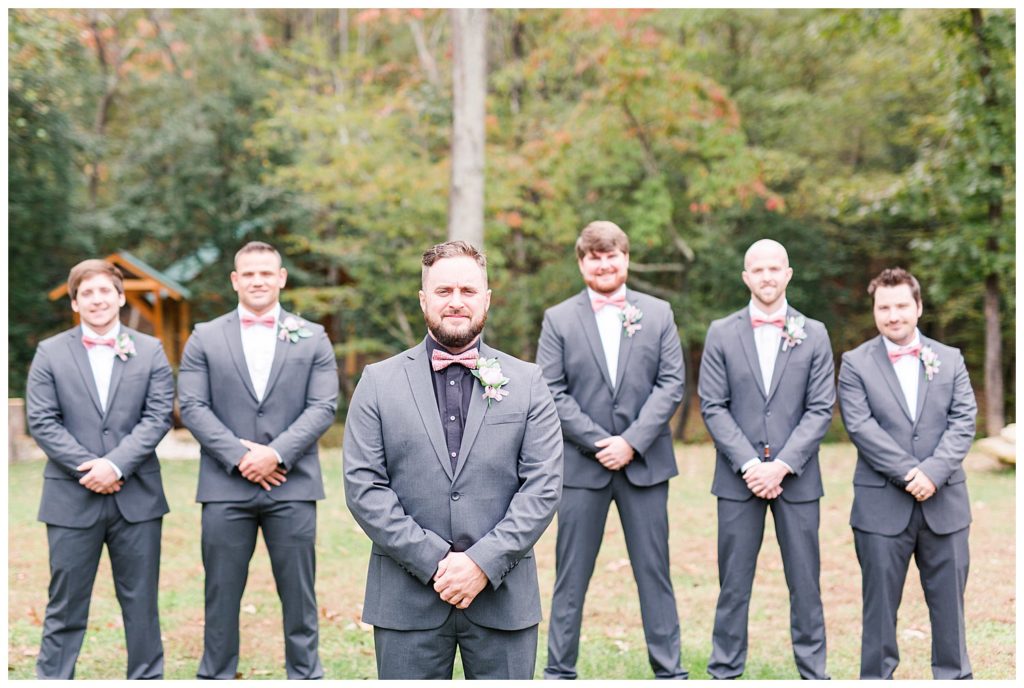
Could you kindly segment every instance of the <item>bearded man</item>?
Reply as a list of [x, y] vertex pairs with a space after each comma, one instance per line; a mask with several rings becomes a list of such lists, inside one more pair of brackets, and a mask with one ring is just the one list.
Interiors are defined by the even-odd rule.
[[457, 647], [468, 679], [532, 679], [541, 611], [533, 546], [553, 518], [561, 494], [562, 440], [556, 409], [538, 368], [484, 344], [481, 337], [490, 303], [485, 257], [468, 242], [456, 241], [438, 244], [424, 253], [419, 299], [428, 330], [424, 341], [397, 356], [366, 367], [354, 393], [345, 426], [344, 477], [348, 509], [372, 541], [362, 620], [373, 625], [378, 679], [451, 679]]

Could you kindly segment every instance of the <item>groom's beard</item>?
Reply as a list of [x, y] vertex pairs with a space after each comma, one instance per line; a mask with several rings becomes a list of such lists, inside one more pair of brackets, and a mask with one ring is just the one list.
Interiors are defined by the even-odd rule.
[[443, 319], [429, 315], [425, 316], [426, 323], [430, 332], [438, 343], [450, 350], [460, 349], [466, 346], [479, 336], [483, 329], [487, 318], [487, 312], [485, 311], [478, 317], [473, 319], [466, 325], [456, 327], [445, 323]]

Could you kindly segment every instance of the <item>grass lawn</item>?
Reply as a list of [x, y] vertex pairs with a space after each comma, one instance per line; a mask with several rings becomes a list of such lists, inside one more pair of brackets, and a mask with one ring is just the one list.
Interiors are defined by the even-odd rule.
[[[974, 521], [971, 533], [972, 562], [966, 601], [968, 644], [976, 679], [1012, 679], [1015, 675], [1015, 473], [978, 454], [967, 460]], [[340, 449], [326, 449], [324, 459], [328, 498], [319, 504], [317, 593], [320, 606], [320, 649], [327, 679], [375, 678], [372, 630], [359, 622], [369, 542], [346, 510], [342, 493]], [[670, 482], [672, 572], [681, 621], [684, 663], [693, 678], [705, 678], [717, 592], [715, 499], [709, 494], [714, 454], [711, 445], [678, 445], [680, 476]], [[200, 508], [194, 501], [198, 464], [193, 461], [164, 461], [164, 482], [172, 512], [164, 519], [160, 604], [168, 679], [194, 678], [201, 652], [203, 628], [203, 573], [199, 546]], [[829, 444], [821, 449], [826, 495], [822, 502], [822, 586], [828, 635], [829, 671], [835, 679], [856, 679], [859, 666], [861, 580], [848, 521], [855, 453], [850, 444]], [[587, 602], [578, 668], [581, 679], [650, 679], [636, 593], [617, 516], [612, 508]], [[9, 679], [32, 678], [45, 607], [48, 572], [45, 526], [35, 520], [44, 466], [38, 461], [9, 466], [9, 565], [8, 618]], [[747, 679], [796, 679], [788, 630], [788, 596], [770, 515], [751, 602]], [[284, 678], [281, 618], [268, 558], [261, 539], [251, 565], [249, 583], [243, 600], [240, 674], [245, 678]], [[93, 595], [88, 629], [75, 676], [82, 679], [123, 679], [125, 658], [122, 624], [105, 553]], [[911, 565], [898, 628], [902, 660], [897, 679], [930, 678], [930, 626], [915, 566]], [[536, 546], [545, 619], [554, 580], [554, 524]], [[544, 667], [547, 620], [541, 623], [537, 677]]]

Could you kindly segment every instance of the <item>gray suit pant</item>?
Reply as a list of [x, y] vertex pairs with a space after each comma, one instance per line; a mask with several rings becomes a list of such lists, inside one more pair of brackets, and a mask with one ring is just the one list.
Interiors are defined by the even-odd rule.
[[789, 502], [780, 497], [770, 501], [753, 497], [745, 501], [718, 498], [718, 552], [720, 592], [717, 604], [708, 673], [718, 679], [735, 678], [744, 672], [747, 657], [749, 605], [757, 560], [763, 539], [766, 511], [770, 504], [782, 558], [786, 582], [789, 590], [791, 637], [796, 666], [803, 679], [826, 679], [826, 642], [824, 617], [820, 591], [820, 556], [818, 535], [820, 516], [819, 501]]
[[932, 671], [934, 679], [971, 679], [972, 671], [966, 648], [964, 614], [964, 593], [969, 570], [968, 527], [945, 536], [932, 532], [924, 520], [920, 504], [915, 503], [908, 527], [895, 537], [854, 530], [855, 547], [862, 571], [863, 625], [860, 679], [891, 679], [899, 661], [897, 641], [897, 617], [911, 556], [915, 559], [929, 612], [932, 632]]
[[616, 471], [608, 485], [600, 489], [564, 487], [558, 513], [556, 548], [556, 578], [552, 602], [548, 642], [548, 657], [544, 675], [548, 679], [575, 679], [584, 600], [602, 542], [609, 505], [614, 499], [622, 523], [627, 549], [639, 593], [641, 615], [650, 664], [657, 678], [682, 679], [688, 677], [680, 662], [680, 630], [675, 598], [670, 576], [667, 505], [668, 481], [645, 487], [633, 486], [622, 471]]
[[461, 655], [465, 677], [469, 679], [512, 680], [529, 680], [533, 678], [536, 661], [538, 629], [537, 624], [521, 630], [504, 630], [488, 628], [474, 623], [467, 617], [464, 611], [453, 608], [445, 622], [439, 628], [424, 630], [397, 630], [374, 626], [374, 639], [378, 680], [452, 680], [456, 647]]
[[36, 665], [36, 676], [41, 679], [72, 679], [86, 630], [92, 590], [103, 545], [107, 545], [117, 598], [121, 607], [127, 650], [127, 679], [159, 679], [163, 678], [164, 660], [158, 613], [158, 585], [162, 518], [135, 523], [124, 521], [112, 496], [105, 496], [102, 511], [95, 524], [86, 528], [71, 528], [47, 525], [51, 577], [41, 645]]
[[256, 545], [257, 529], [262, 528], [282, 609], [285, 645], [286, 671], [288, 679], [322, 679], [323, 672], [318, 653], [318, 612], [314, 590], [315, 570], [316, 503], [312, 501], [274, 501], [262, 490], [248, 502], [209, 502], [202, 505], [202, 555], [205, 572], [205, 619], [204, 650], [197, 676], [206, 679], [233, 679], [236, 675], [239, 659], [239, 620], [240, 604], [247, 580], [249, 564]]

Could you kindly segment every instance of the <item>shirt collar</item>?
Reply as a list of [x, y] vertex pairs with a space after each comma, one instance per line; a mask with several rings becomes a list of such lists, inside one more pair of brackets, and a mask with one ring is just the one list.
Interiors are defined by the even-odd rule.
[[[626, 286], [624, 282], [615, 292], [610, 295], [607, 295], [607, 298], [614, 298], [620, 295], [625, 296]], [[604, 297], [604, 294], [600, 294], [588, 286], [586, 287], [589, 299], [592, 303], [596, 297], [600, 296]]]
[[84, 323], [81, 323], [82, 335], [94, 338], [112, 338], [116, 340], [120, 332], [121, 326], [119, 319], [106, 334], [102, 335], [98, 334]]
[[[237, 311], [240, 319], [244, 316], [248, 316], [254, 318], [260, 317], [251, 312], [240, 304], [238, 304]], [[273, 315], [275, 321], [279, 321], [281, 308], [279, 301], [268, 313]]]
[[888, 352], [903, 348], [903, 346], [913, 346], [921, 343], [920, 330], [915, 328], [914, 336], [911, 342], [906, 345], [898, 345], [883, 335], [882, 338]]
[[756, 316], [763, 319], [771, 319], [774, 317], [783, 317], [784, 319], [788, 309], [788, 302], [784, 297], [780, 308], [773, 313], [769, 314], [765, 313], [754, 304], [753, 300], [750, 301], [749, 306], [749, 312], [752, 318]]

